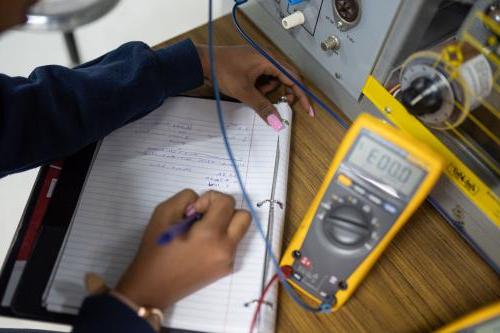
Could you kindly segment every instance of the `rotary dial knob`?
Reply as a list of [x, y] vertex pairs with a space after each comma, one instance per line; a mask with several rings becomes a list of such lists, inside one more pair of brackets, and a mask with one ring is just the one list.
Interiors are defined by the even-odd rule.
[[355, 248], [362, 246], [365, 242], [369, 240], [372, 232], [372, 227], [365, 213], [362, 212], [358, 207], [350, 205], [341, 205], [329, 211], [325, 216], [323, 225], [324, 231], [327, 237], [332, 243], [346, 247]]

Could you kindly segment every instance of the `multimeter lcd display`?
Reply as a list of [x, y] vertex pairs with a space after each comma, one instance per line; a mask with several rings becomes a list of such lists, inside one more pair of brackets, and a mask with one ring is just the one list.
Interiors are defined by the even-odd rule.
[[407, 160], [403, 154], [377, 141], [369, 135], [363, 134], [358, 139], [349, 156], [348, 162], [382, 182], [409, 197], [421, 181], [425, 174], [424, 170]]

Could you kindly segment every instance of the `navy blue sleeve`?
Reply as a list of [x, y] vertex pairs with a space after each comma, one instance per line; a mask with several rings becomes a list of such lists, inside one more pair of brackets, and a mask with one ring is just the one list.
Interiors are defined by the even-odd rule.
[[83, 303], [73, 329], [72, 333], [125, 333], [129, 332], [138, 333], [156, 333], [151, 325], [141, 318], [129, 307], [108, 294], [88, 297]]
[[73, 69], [56, 66], [46, 66], [35, 69], [28, 78], [12, 77], [0, 74], [0, 178], [8, 174], [25, 170], [69, 155], [89, 144], [96, 141], [129, 122], [145, 115], [159, 106], [166, 98], [197, 87], [203, 83], [203, 73], [200, 60], [195, 47], [189, 39], [169, 47], [155, 51], [143, 43], [135, 42], [128, 43], [97, 59]]

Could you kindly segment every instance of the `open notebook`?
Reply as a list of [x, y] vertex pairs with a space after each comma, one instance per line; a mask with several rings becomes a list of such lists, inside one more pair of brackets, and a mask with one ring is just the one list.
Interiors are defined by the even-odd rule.
[[[181, 189], [191, 188], [200, 193], [212, 189], [234, 195], [240, 207], [244, 207], [241, 192], [224, 147], [213, 101], [193, 98], [178, 97], [168, 99], [164, 105], [147, 116], [116, 131], [104, 139], [95, 156], [69, 230], [44, 296], [44, 304], [51, 312], [76, 313], [86, 294], [83, 283], [84, 273], [95, 272], [104, 277], [109, 285], [113, 286], [132, 259], [138, 247], [145, 227], [155, 206]], [[291, 126], [277, 134], [258, 117], [253, 110], [238, 103], [222, 102], [226, 129], [240, 171], [275, 253], [279, 254], [284, 219]], [[207, 332], [247, 332], [259, 296], [265, 283], [273, 276], [274, 270], [266, 253], [263, 241], [253, 225], [238, 249], [234, 273], [179, 302], [166, 313], [165, 327]], [[277, 286], [268, 295], [259, 320], [259, 332], [269, 332], [274, 330], [277, 306]], [[282, 116], [291, 124], [292, 112], [285, 102], [276, 105]], [[166, 263], [164, 269], [175, 269]]]

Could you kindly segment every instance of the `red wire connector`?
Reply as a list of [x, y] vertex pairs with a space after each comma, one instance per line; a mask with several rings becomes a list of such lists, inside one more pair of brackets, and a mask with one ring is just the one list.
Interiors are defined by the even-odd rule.
[[[275, 274], [271, 279], [266, 285], [264, 288], [262, 293], [257, 302], [257, 304], [251, 323], [249, 332], [251, 333], [254, 331], [258, 316], [260, 312], [261, 306], [264, 301], [265, 296], [274, 282], [278, 280], [278, 274]], [[281, 270], [283, 274], [287, 278], [289, 278], [293, 273], [293, 269], [292, 267], [287, 265], [288, 266], [281, 266]]]

